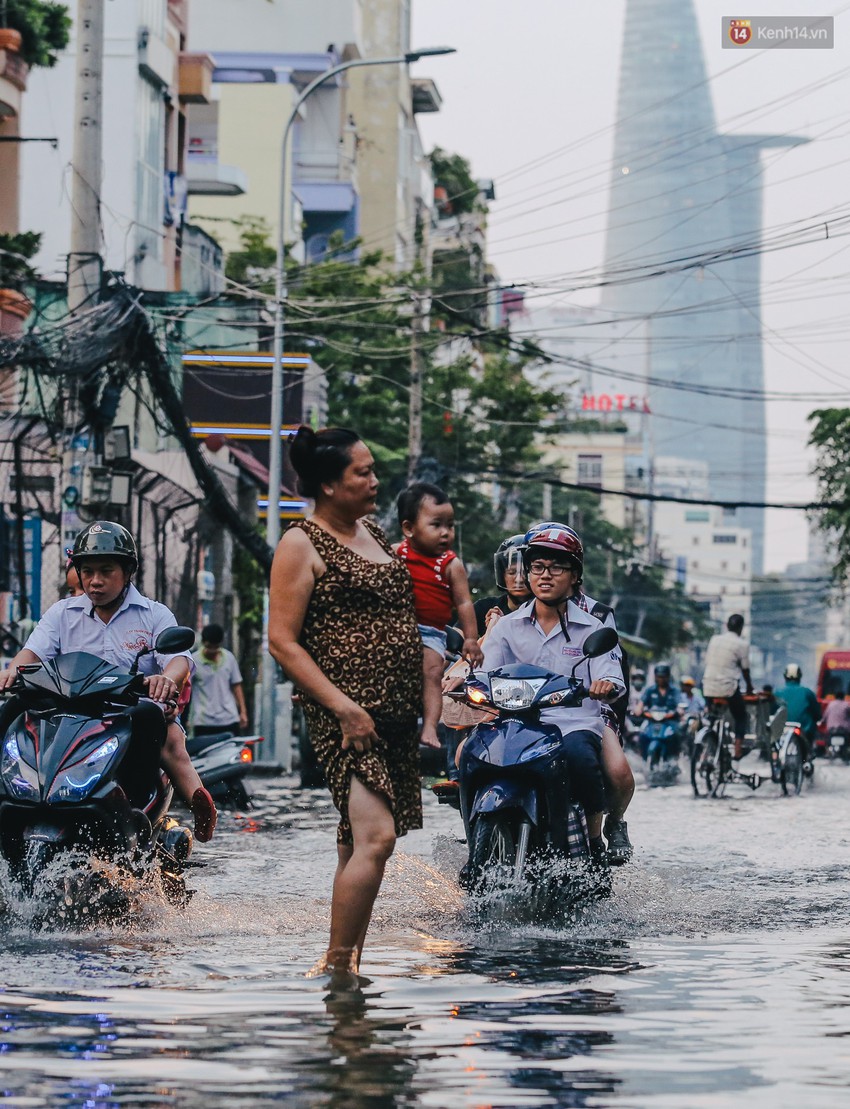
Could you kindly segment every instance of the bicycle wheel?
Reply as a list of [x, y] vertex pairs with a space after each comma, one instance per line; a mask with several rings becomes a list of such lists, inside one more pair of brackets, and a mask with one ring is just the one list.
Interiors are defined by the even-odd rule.
[[712, 795], [717, 784], [719, 745], [718, 736], [714, 731], [704, 730], [695, 738], [691, 758], [691, 781], [696, 797], [707, 797]]
[[782, 764], [780, 781], [784, 795], [800, 795], [804, 778], [803, 761], [803, 753], [798, 740], [794, 737], [789, 737], [785, 749], [785, 753]]

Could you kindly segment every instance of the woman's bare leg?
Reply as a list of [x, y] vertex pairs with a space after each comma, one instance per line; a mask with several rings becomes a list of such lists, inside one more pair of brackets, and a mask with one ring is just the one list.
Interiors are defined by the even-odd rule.
[[330, 937], [326, 962], [330, 970], [350, 970], [359, 967], [360, 955], [386, 864], [394, 849], [396, 837], [393, 817], [387, 799], [367, 788], [356, 776], [352, 776], [349, 793], [348, 812], [353, 834], [353, 847], [339, 847], [338, 861], [333, 890]]

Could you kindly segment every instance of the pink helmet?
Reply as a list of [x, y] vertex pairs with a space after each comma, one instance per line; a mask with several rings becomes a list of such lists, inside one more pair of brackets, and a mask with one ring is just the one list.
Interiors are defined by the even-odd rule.
[[557, 555], [565, 556], [574, 565], [580, 578], [583, 571], [583, 546], [577, 533], [567, 525], [559, 522], [543, 522], [534, 525], [528, 530], [524, 538], [525, 549], [523, 558], [526, 569], [534, 559], [543, 553], [553, 557]]

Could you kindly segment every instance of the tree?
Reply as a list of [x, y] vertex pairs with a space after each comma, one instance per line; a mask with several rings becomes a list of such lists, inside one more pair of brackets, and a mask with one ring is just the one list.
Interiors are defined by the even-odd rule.
[[429, 157], [434, 181], [436, 187], [445, 189], [446, 197], [443, 203], [443, 212], [447, 215], [473, 212], [478, 205], [479, 186], [472, 176], [469, 162], [460, 155], [448, 153], [438, 146], [434, 148]]
[[829, 506], [819, 510], [817, 518], [819, 528], [830, 535], [836, 559], [832, 572], [836, 583], [843, 586], [850, 571], [850, 409], [831, 408], [814, 410], [808, 420], [813, 423], [808, 445], [816, 447], [817, 457], [813, 472], [818, 482], [819, 498]]
[[65, 49], [69, 41], [71, 21], [67, 5], [46, 0], [0, 0], [0, 25], [19, 31], [22, 37], [20, 56], [30, 66], [52, 67], [56, 63], [59, 52]]

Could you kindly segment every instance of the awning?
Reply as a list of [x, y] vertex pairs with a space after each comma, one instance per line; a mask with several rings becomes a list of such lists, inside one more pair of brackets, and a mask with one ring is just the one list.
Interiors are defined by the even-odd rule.
[[349, 212], [354, 208], [357, 198], [357, 194], [351, 183], [327, 181], [329, 182], [298, 182], [293, 185], [293, 191], [301, 202], [304, 212]]

